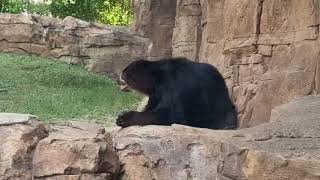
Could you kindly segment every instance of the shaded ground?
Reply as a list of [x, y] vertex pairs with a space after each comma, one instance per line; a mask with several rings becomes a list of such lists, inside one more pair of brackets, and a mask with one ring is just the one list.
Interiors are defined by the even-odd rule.
[[70, 65], [58, 62], [48, 61], [48, 60], [33, 56], [5, 54], [0, 54], [0, 112], [6, 112], [27, 113], [39, 116], [42, 121], [49, 122], [54, 122], [75, 119], [98, 120], [108, 124], [112, 123], [118, 112], [127, 109], [135, 108], [140, 99], [136, 94], [120, 92], [115, 83], [111, 79], [88, 72], [80, 66]]

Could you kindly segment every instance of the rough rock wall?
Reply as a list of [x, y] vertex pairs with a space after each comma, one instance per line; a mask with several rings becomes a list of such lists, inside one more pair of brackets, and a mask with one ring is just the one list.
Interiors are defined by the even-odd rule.
[[68, 17], [63, 20], [48, 17], [44, 17], [32, 15], [22, 15], [0, 14], [0, 51], [7, 52], [16, 52], [37, 54], [46, 57], [50, 57], [71, 63], [85, 65], [88, 70], [103, 74], [107, 73], [116, 74], [126, 65], [134, 59], [144, 57], [149, 43], [147, 39], [136, 36], [124, 27], [114, 27], [85, 22], [71, 17]]
[[187, 0], [178, 0], [177, 4], [176, 19], [173, 35], [172, 45], [173, 51], [172, 56], [180, 56], [187, 57], [194, 60], [199, 61], [199, 55], [201, 40], [202, 31], [201, 24], [201, 13], [202, 11], [201, 7], [200, 0], [189, 1]]
[[276, 106], [287, 102], [297, 97], [303, 96], [320, 92], [319, 39], [319, 17], [320, 11], [319, 0], [220, 0], [203, 0], [199, 1], [179, 0], [177, 7], [176, 25], [174, 29], [173, 44], [173, 56], [184, 56], [205, 62], [215, 65], [223, 74], [239, 112], [241, 127], [249, 127], [269, 121], [271, 109]]
[[111, 146], [110, 142], [107, 142], [104, 135], [105, 131], [103, 125], [85, 122], [69, 122], [64, 125], [54, 125], [46, 127], [37, 121], [37, 117], [25, 114], [4, 113], [0, 113], [0, 180], [32, 180], [36, 179], [47, 180], [116, 180], [119, 173], [120, 165], [118, 156]]
[[177, 0], [134, 0], [133, 4], [135, 15], [135, 22], [133, 27], [135, 32], [141, 36], [150, 39], [151, 43], [148, 50], [148, 55], [149, 59], [155, 59], [167, 57], [171, 57], [172, 53], [172, 44], [173, 28], [175, 24], [175, 20]]
[[272, 115], [273, 122], [260, 125], [255, 127], [238, 130], [224, 131], [214, 131], [206, 129], [194, 128], [178, 125], [174, 125], [170, 127], [158, 126], [132, 127], [118, 131], [114, 137], [114, 144], [124, 169], [124, 179], [133, 180], [149, 180], [153, 179], [160, 180], [268, 180], [319, 180], [320, 176], [320, 127], [319, 114], [320, 97], [314, 96], [304, 97], [298, 100], [275, 108]]
[[81, 121], [77, 122], [72, 121], [60, 124], [42, 126], [35, 116], [20, 114], [0, 113], [0, 179], [9, 180], [117, 180], [233, 180], [320, 180], [320, 96], [309, 96], [277, 107], [272, 110], [271, 122], [250, 128], [235, 130], [216, 131], [203, 128], [196, 128], [179, 125], [165, 126], [156, 126], [132, 127], [121, 129], [119, 127], [105, 128], [100, 124]]
[[19, 114], [14, 114], [0, 113], [0, 136], [1, 134], [0, 143], [0, 180], [20, 180], [25, 179], [27, 180], [32, 179], [32, 173], [33, 167], [32, 160], [34, 152], [39, 141], [44, 138], [48, 136], [48, 133], [43, 125], [36, 121], [36, 117], [34, 116]]

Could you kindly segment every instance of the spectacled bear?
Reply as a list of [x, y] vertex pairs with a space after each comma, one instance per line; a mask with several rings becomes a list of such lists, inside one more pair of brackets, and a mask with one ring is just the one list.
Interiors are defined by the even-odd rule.
[[196, 127], [214, 129], [235, 129], [237, 126], [237, 116], [236, 109], [231, 100], [224, 80], [222, 76], [214, 66], [204, 63], [193, 62], [185, 58], [169, 58], [156, 61], [138, 60], [131, 63], [122, 71], [119, 82], [122, 90], [126, 91], [135, 90], [148, 96], [149, 100], [145, 108], [142, 112], [134, 111], [120, 112], [115, 123], [123, 128], [135, 125], [164, 125], [179, 124]]

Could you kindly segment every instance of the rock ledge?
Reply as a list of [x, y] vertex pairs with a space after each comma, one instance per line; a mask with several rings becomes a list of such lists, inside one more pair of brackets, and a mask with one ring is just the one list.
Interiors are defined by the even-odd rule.
[[154, 126], [138, 127], [133, 127], [121, 130], [115, 135], [115, 147], [118, 152], [121, 161], [124, 165], [125, 175], [128, 179], [138, 179], [142, 180], [157, 179], [171, 179], [175, 180], [194, 179], [200, 180], [211, 179], [266, 179], [279, 180], [288, 179], [292, 180], [311, 179], [320, 179], [320, 96], [317, 97], [311, 96], [274, 108], [273, 115], [274, 122], [246, 129], [231, 131], [215, 131], [203, 129], [193, 128], [177, 125], [170, 127], [158, 127]]

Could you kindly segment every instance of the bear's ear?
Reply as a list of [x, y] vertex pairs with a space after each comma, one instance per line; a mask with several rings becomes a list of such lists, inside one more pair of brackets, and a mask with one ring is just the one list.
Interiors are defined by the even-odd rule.
[[147, 66], [153, 62], [151, 61], [149, 61], [144, 59], [141, 59], [134, 61], [130, 64], [128, 65], [131, 66], [139, 67], [143, 66]]
[[121, 72], [134, 71], [136, 69], [138, 69], [142, 67], [147, 65], [150, 62], [148, 61], [143, 59], [140, 59], [133, 61], [123, 68]]

